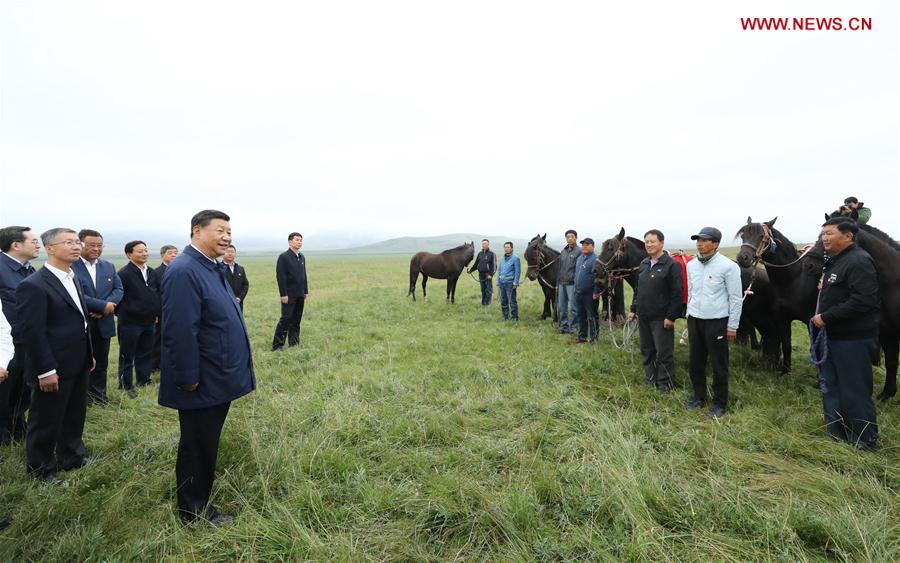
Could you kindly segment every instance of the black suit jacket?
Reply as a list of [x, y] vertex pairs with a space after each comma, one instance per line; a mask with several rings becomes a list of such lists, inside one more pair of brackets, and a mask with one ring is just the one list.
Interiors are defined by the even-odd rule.
[[154, 324], [159, 316], [161, 307], [161, 301], [159, 289], [159, 283], [156, 272], [148, 266], [148, 275], [146, 283], [140, 269], [130, 261], [118, 271], [124, 290], [124, 297], [117, 307], [116, 312], [120, 322], [130, 324], [149, 325]]
[[279, 296], [298, 297], [303, 297], [309, 293], [306, 273], [305, 258], [302, 253], [296, 254], [289, 249], [278, 257], [276, 268], [276, 275], [279, 291]]
[[226, 264], [223, 263], [224, 272], [226, 279], [231, 286], [236, 297], [239, 298], [242, 305], [248, 292], [250, 284], [246, 274], [245, 268], [234, 262], [234, 271], [232, 274], [230, 267]]
[[165, 272], [168, 267], [165, 263], [161, 262], [160, 265], [153, 269], [157, 275], [157, 279], [161, 288], [162, 278]]
[[[18, 324], [17, 329], [18, 341], [24, 352], [25, 374], [30, 380], [36, 381], [38, 375], [54, 370], [62, 380], [89, 374], [93, 355], [89, 331], [85, 330], [85, 318], [59, 279], [45, 267], [23, 281], [16, 287], [16, 296]], [[76, 286], [82, 310], [86, 314], [88, 310], [83, 298], [80, 285], [76, 279]]]

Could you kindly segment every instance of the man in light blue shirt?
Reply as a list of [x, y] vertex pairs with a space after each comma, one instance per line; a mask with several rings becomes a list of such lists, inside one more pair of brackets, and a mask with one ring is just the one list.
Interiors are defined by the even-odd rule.
[[513, 242], [504, 242], [504, 255], [500, 258], [497, 278], [497, 282], [500, 293], [501, 301], [501, 309], [504, 320], [518, 321], [518, 309], [516, 291], [519, 284], [521, 271], [520, 258], [513, 253]]
[[706, 372], [707, 359], [711, 359], [713, 375], [713, 398], [710, 416], [717, 419], [725, 416], [727, 407], [729, 358], [728, 343], [735, 341], [742, 308], [742, 287], [739, 267], [735, 262], [717, 253], [722, 234], [714, 227], [705, 227], [697, 234], [693, 235], [699, 254], [696, 260], [689, 262], [687, 267], [688, 287], [688, 301], [687, 310], [690, 351], [689, 367], [694, 396], [686, 407], [690, 409], [703, 407], [707, 401]]

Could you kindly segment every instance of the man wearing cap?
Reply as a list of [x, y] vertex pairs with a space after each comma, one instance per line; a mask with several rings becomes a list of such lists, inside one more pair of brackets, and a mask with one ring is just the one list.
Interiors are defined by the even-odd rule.
[[820, 330], [824, 330], [828, 351], [821, 366], [823, 409], [827, 432], [833, 439], [848, 442], [864, 449], [878, 449], [878, 430], [875, 406], [872, 397], [873, 388], [872, 361], [879, 356], [878, 331], [880, 303], [878, 275], [872, 257], [854, 242], [859, 226], [846, 218], [833, 218], [824, 223], [821, 237], [827, 256], [821, 280], [818, 310], [811, 322]]
[[849, 196], [844, 201], [844, 205], [851, 210], [857, 212], [856, 222], [860, 224], [866, 224], [870, 219], [872, 214], [871, 209], [864, 206], [864, 203], [860, 202], [855, 196]]
[[599, 332], [599, 324], [598, 301], [601, 290], [595, 286], [592, 271], [598, 256], [594, 252], [595, 244], [592, 238], [588, 237], [580, 241], [581, 247], [581, 255], [576, 259], [574, 285], [574, 295], [576, 306], [576, 320], [578, 327], [577, 343], [595, 342]]
[[717, 419], [725, 416], [727, 407], [729, 358], [728, 343], [735, 341], [742, 308], [742, 288], [740, 270], [736, 263], [717, 252], [722, 233], [714, 227], [705, 227], [690, 238], [696, 241], [698, 258], [688, 263], [688, 303], [687, 307], [689, 342], [689, 368], [693, 391], [693, 397], [686, 407], [692, 409], [704, 407], [707, 401], [706, 370], [707, 359], [711, 359], [713, 375], [713, 398], [710, 416]]

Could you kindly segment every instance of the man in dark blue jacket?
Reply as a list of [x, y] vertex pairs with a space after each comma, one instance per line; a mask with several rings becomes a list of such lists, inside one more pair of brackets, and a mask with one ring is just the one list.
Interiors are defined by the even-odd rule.
[[579, 242], [581, 246], [581, 254], [576, 260], [574, 285], [578, 330], [577, 343], [595, 342], [599, 333], [599, 315], [598, 308], [601, 289], [595, 286], [592, 270], [597, 259], [595, 252], [595, 244], [592, 238], [586, 238]]
[[25, 377], [33, 392], [26, 439], [27, 468], [44, 483], [60, 483], [55, 471], [76, 469], [85, 465], [85, 446], [82, 439], [86, 410], [89, 373], [92, 368], [92, 354], [88, 321], [88, 311], [81, 292], [81, 286], [71, 269], [71, 264], [80, 260], [81, 243], [73, 229], [55, 228], [40, 235], [49, 257], [39, 272], [23, 281], [16, 289], [18, 323], [12, 335], [24, 351]]
[[126, 244], [124, 249], [129, 261], [118, 273], [123, 285], [125, 295], [116, 312], [119, 319], [118, 336], [120, 349], [119, 364], [119, 389], [124, 390], [130, 398], [136, 397], [132, 376], [134, 375], [138, 387], [147, 386], [151, 381], [153, 342], [156, 322], [160, 314], [160, 304], [159, 283], [154, 270], [148, 266], [149, 252], [147, 246], [143, 241], [135, 240]]
[[108, 357], [111, 338], [116, 334], [114, 309], [122, 299], [124, 294], [122, 283], [113, 264], [101, 258], [104, 246], [103, 237], [99, 232], [89, 229], [83, 229], [77, 234], [83, 245], [81, 252], [81, 259], [72, 264], [72, 269], [82, 286], [83, 294], [89, 313], [89, 326], [96, 365], [90, 376], [88, 402], [102, 405], [108, 403], [107, 384]]
[[185, 523], [202, 517], [215, 526], [227, 523], [232, 518], [218, 512], [210, 503], [220, 436], [231, 402], [255, 389], [256, 383], [252, 362], [250, 343], [242, 313], [231, 288], [225, 278], [223, 265], [215, 260], [223, 256], [231, 242], [230, 217], [221, 211], [203, 210], [191, 219], [192, 241], [167, 269], [162, 286], [162, 337], [163, 341], [159, 401], [161, 405], [178, 410], [181, 434], [176, 465], [178, 512]]
[[300, 325], [304, 309], [304, 305], [309, 293], [306, 270], [305, 257], [300, 251], [304, 240], [300, 233], [294, 232], [288, 236], [289, 249], [277, 257], [276, 275], [281, 303], [281, 316], [275, 330], [272, 347], [273, 351], [283, 348], [286, 338], [289, 347], [299, 345], [300, 335]]
[[[17, 326], [15, 292], [18, 285], [27, 277], [36, 271], [29, 262], [37, 257], [41, 247], [40, 241], [28, 226], [10, 226], [0, 230], [0, 289], [0, 297], [3, 312], [13, 329]], [[13, 439], [19, 440], [25, 437], [25, 414], [30, 402], [30, 393], [23, 376], [23, 354], [19, 345], [15, 345], [15, 354], [8, 368], [8, 378], [0, 384], [0, 446], [9, 444]]]

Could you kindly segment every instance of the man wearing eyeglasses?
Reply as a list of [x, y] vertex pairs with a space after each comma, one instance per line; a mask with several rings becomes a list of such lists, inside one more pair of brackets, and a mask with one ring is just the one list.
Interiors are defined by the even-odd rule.
[[116, 334], [114, 315], [115, 309], [124, 296], [123, 285], [112, 263], [100, 259], [104, 246], [103, 237], [97, 230], [83, 229], [77, 234], [82, 244], [81, 259], [72, 264], [72, 268], [81, 284], [85, 301], [89, 312], [89, 326], [96, 365], [90, 376], [88, 403], [103, 405], [108, 404], [107, 385], [108, 356], [111, 338]]
[[[36, 271], [29, 262], [38, 257], [41, 246], [39, 240], [28, 226], [10, 226], [0, 230], [0, 289], [0, 298], [3, 312], [12, 328], [17, 326], [15, 290], [20, 283]], [[8, 378], [0, 384], [0, 446], [8, 445], [12, 440], [22, 440], [25, 435], [25, 414], [30, 402], [30, 393], [23, 376], [24, 367], [21, 349], [15, 345], [15, 354], [8, 367]]]
[[87, 401], [89, 374], [93, 366], [91, 342], [88, 327], [88, 310], [71, 265], [80, 260], [82, 245], [74, 230], [54, 227], [40, 235], [47, 252], [47, 261], [42, 269], [19, 284], [16, 291], [18, 325], [14, 328], [14, 339], [23, 349], [27, 371], [24, 377], [33, 390], [26, 437], [27, 468], [41, 481], [48, 484], [61, 483], [56, 474], [57, 470], [73, 470], [85, 465], [85, 447], [82, 439]]

